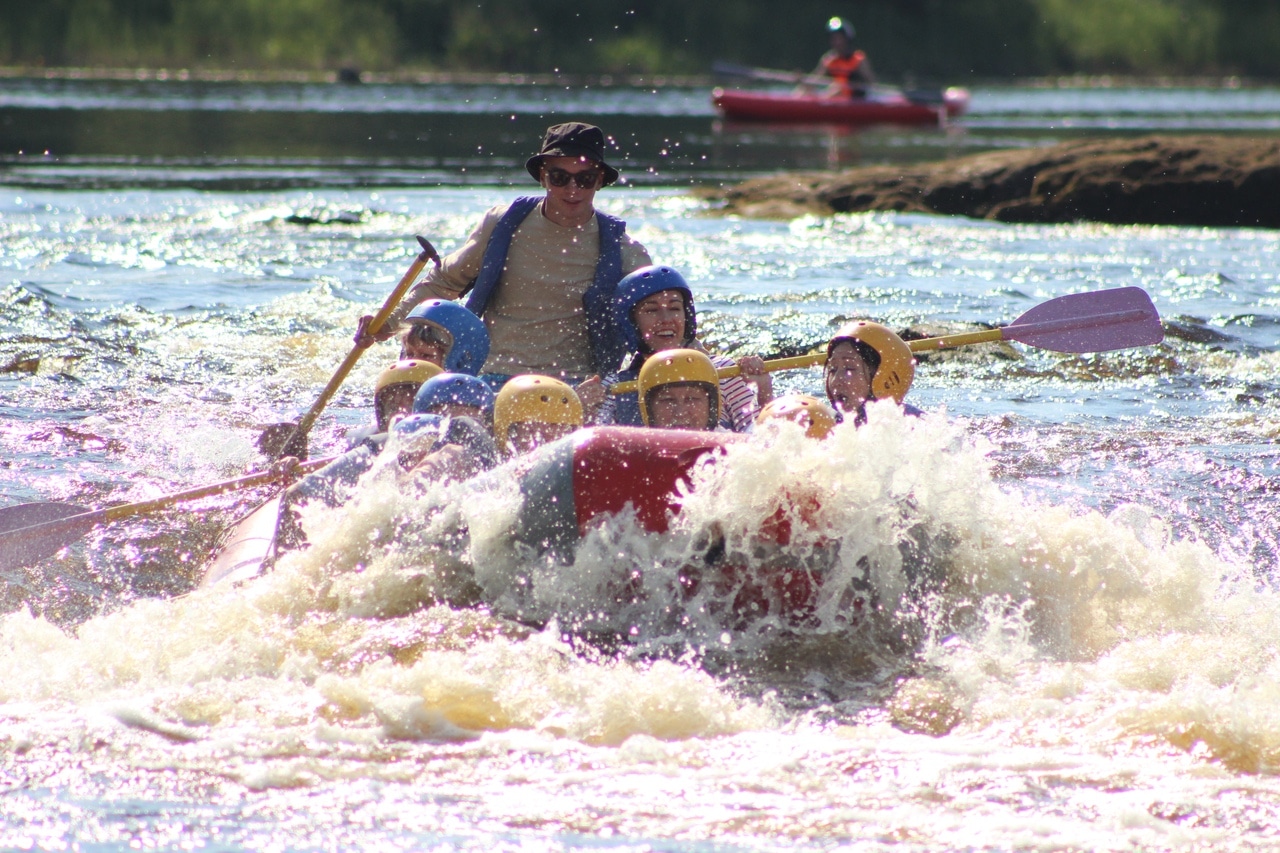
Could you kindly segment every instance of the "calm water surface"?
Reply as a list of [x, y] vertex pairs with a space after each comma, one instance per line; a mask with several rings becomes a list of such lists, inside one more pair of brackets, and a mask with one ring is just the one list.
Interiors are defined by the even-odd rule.
[[[1271, 231], [1088, 225], [1024, 226], [883, 213], [767, 222], [723, 218], [686, 188], [764, 169], [941, 156], [1097, 132], [1275, 131], [1280, 99], [1273, 91], [977, 91], [972, 114], [949, 130], [802, 131], [719, 125], [700, 91], [565, 92], [494, 88], [178, 86], [6, 81], [0, 100], [0, 507], [44, 499], [102, 507], [238, 476], [263, 461], [253, 446], [261, 426], [305, 412], [347, 351], [354, 319], [385, 299], [426, 235], [444, 252], [460, 244], [481, 211], [523, 190], [518, 165], [550, 119], [592, 115], [618, 137], [629, 185], [602, 191], [600, 204], [693, 283], [709, 345], [727, 353], [791, 351], [824, 339], [841, 319], [864, 316], [939, 330], [1006, 321], [1053, 296], [1132, 284], [1148, 290], [1167, 324], [1163, 345], [1089, 357], [989, 346], [922, 363], [911, 396], [931, 416], [910, 424], [888, 411], [818, 447], [790, 434], [751, 443], [704, 476], [672, 536], [647, 537], [623, 518], [583, 541], [573, 570], [557, 570], [508, 547], [513, 487], [408, 489], [376, 476], [341, 513], [307, 515], [313, 546], [246, 587], [194, 591], [205, 558], [225, 526], [267, 492], [237, 493], [102, 527], [50, 559], [0, 575], [0, 847], [18, 849], [813, 849], [1274, 849], [1280, 842], [1280, 540], [1280, 346], [1280, 237]], [[850, 567], [864, 556], [879, 610], [850, 624], [838, 594], [810, 625], [722, 624], [713, 600], [685, 610], [669, 592], [700, 525], [715, 523], [746, 542], [788, 494], [817, 492], [825, 537], [839, 538]], [[312, 432], [312, 456], [340, 451], [344, 432], [369, 421], [372, 382], [393, 351], [366, 353]], [[927, 600], [903, 595], [906, 569], [895, 541], [917, 529], [944, 580]], [[383, 132], [425, 134], [369, 154], [355, 136], [365, 112]], [[537, 632], [503, 618], [516, 603], [560, 620]], [[601, 649], [580, 641], [584, 628], [630, 635], [632, 644]], [[459, 572], [478, 583], [493, 610], [460, 604]], [[815, 370], [779, 374], [781, 389], [819, 390]], [[634, 570], [645, 579], [642, 599], [620, 603], [616, 586]], [[819, 543], [798, 537], [789, 558], [804, 560]]]

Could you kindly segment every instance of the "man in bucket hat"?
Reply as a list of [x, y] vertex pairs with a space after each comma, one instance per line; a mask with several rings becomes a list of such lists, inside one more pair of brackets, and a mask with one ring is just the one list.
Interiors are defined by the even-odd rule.
[[[599, 375], [617, 370], [622, 356], [620, 337], [611, 329], [611, 304], [614, 287], [625, 274], [651, 263], [647, 250], [625, 233], [625, 222], [594, 209], [595, 192], [616, 181], [620, 173], [605, 161], [606, 138], [599, 127], [580, 122], [568, 122], [548, 127], [539, 151], [525, 162], [528, 173], [543, 186], [544, 195], [527, 197], [489, 209], [462, 247], [449, 255], [412, 289], [384, 327], [392, 330], [414, 305], [428, 298], [457, 299], [465, 295], [467, 307], [483, 318], [490, 335], [490, 353], [481, 375], [497, 389], [513, 375], [542, 374], [574, 383], [589, 414], [604, 400]], [[356, 342], [367, 345], [374, 340], [364, 332], [369, 320], [362, 319]]]

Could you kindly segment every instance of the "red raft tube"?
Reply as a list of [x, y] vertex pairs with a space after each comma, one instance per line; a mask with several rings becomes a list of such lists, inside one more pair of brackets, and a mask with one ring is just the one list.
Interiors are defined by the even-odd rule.
[[[746, 438], [735, 434], [614, 426], [585, 429], [546, 448], [520, 482], [524, 497], [516, 526], [516, 540], [570, 564], [579, 540], [605, 519], [631, 508], [641, 529], [652, 534], [666, 533], [678, 509], [675, 497], [682, 484], [688, 486], [692, 470], [702, 461], [723, 453], [730, 444]], [[705, 580], [724, 590], [733, 590], [733, 611], [739, 616], [761, 615], [769, 611], [793, 620], [803, 618], [811, 611], [818, 581], [807, 570], [775, 564], [755, 570], [716, 558], [713, 548], [700, 574], [685, 585], [685, 593], [694, 595]], [[783, 549], [791, 540], [792, 528], [779, 510], [775, 518], [765, 520], [760, 529], [761, 543]], [[815, 503], [801, 517], [819, 509]]]

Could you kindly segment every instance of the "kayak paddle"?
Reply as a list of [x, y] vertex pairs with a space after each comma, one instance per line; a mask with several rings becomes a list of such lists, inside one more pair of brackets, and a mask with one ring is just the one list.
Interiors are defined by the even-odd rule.
[[[832, 78], [811, 72], [798, 72], [752, 67], [730, 62], [717, 60], [712, 62], [712, 74], [761, 81], [813, 86], [827, 86], [834, 82]], [[870, 97], [880, 99], [902, 97], [913, 103], [934, 106], [945, 105], [945, 89], [904, 89], [886, 84], [874, 83], [865, 86]]]
[[[283, 472], [278, 470], [267, 470], [258, 473], [191, 489], [146, 501], [93, 510], [71, 504], [39, 502], [0, 508], [0, 570], [8, 570], [31, 564], [51, 555], [87, 533], [98, 524], [157, 510], [182, 502], [266, 484], [280, 478]], [[290, 472], [302, 475], [318, 470], [338, 457], [303, 462], [291, 468]]]
[[[1163, 331], [1158, 313], [1146, 292], [1136, 286], [1056, 297], [1029, 310], [1008, 325], [994, 329], [913, 340], [907, 342], [913, 353], [936, 351], [974, 344], [1003, 341], [1015, 341], [1046, 350], [1069, 353], [1103, 352], [1155, 344], [1163, 341]], [[765, 361], [768, 372], [825, 364], [826, 352]], [[631, 381], [614, 384], [609, 393], [620, 394], [635, 391], [638, 383]], [[718, 370], [718, 376], [725, 378], [740, 374], [736, 364]]]
[[[311, 408], [296, 425], [288, 423], [275, 424], [267, 428], [259, 438], [258, 446], [269, 458], [277, 458], [284, 455], [306, 455], [306, 438], [316, 419], [340, 386], [366, 348], [356, 344], [340, 365]], [[428, 240], [418, 234], [416, 238], [422, 249], [408, 270], [368, 325], [366, 332], [372, 336], [378, 332], [422, 271], [428, 260], [433, 260], [438, 267], [441, 262], [438, 253]]]

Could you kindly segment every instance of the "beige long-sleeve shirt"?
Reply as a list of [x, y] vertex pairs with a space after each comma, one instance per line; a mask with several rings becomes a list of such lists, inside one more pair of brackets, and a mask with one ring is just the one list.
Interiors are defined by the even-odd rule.
[[[582, 227], [558, 226], [546, 218], [540, 205], [526, 217], [513, 234], [504, 269], [483, 318], [490, 336], [490, 353], [482, 372], [514, 375], [534, 373], [558, 377], [581, 378], [595, 373], [582, 297], [593, 281], [599, 256], [599, 225], [595, 215]], [[462, 247], [443, 258], [442, 264], [414, 286], [391, 318], [397, 323], [415, 305], [429, 298], [456, 299], [478, 275], [489, 238], [508, 205], [491, 207]], [[647, 250], [624, 233], [621, 239], [622, 267], [624, 274], [651, 263]]]

